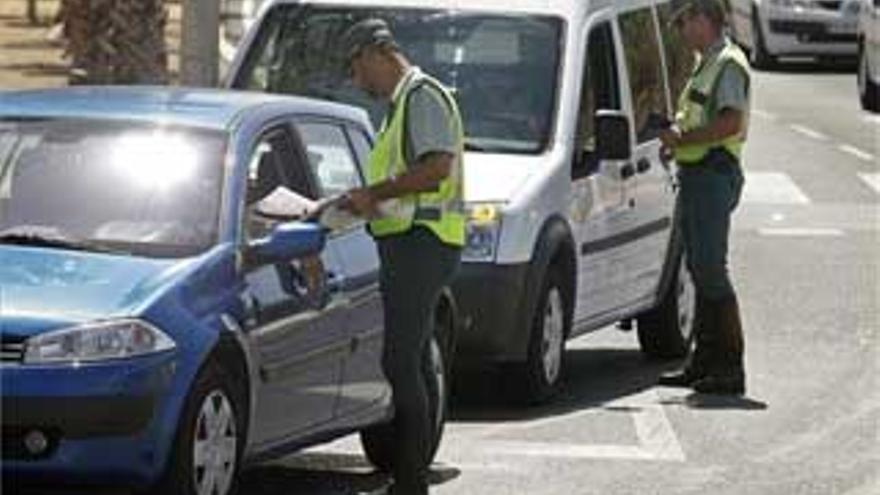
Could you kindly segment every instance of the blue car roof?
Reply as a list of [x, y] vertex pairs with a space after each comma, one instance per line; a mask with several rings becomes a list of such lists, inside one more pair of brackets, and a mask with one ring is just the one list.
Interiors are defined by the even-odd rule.
[[0, 118], [18, 117], [35, 118], [69, 117], [103, 119], [133, 120], [190, 126], [223, 131], [229, 129], [244, 112], [273, 103], [281, 112], [327, 115], [365, 123], [367, 115], [359, 109], [341, 104], [301, 97], [273, 95], [257, 92], [163, 86], [159, 87], [131, 86], [81, 86], [77, 87], [16, 91], [0, 91]]

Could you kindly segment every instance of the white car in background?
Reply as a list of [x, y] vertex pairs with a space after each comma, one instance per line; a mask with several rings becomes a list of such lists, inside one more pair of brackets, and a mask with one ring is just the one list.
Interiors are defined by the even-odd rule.
[[858, 51], [859, 55], [858, 76], [858, 87], [861, 104], [864, 109], [875, 112], [880, 112], [880, 0], [862, 0], [862, 7], [860, 13], [858, 27]]
[[843, 56], [855, 56], [857, 52], [856, 31], [861, 0], [728, 0], [731, 8], [732, 36], [749, 52], [752, 66], [763, 69], [773, 67], [781, 56], [808, 56], [822, 58], [833, 58]]

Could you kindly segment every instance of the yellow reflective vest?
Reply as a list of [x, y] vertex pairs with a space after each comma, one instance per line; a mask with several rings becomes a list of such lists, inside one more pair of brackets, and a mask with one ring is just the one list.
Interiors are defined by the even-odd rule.
[[380, 208], [381, 215], [368, 224], [373, 237], [379, 238], [408, 231], [415, 225], [427, 226], [443, 243], [455, 246], [463, 246], [465, 238], [465, 220], [463, 202], [462, 160], [464, 148], [463, 124], [455, 101], [442, 84], [417, 69], [413, 70], [391, 105], [392, 110], [383, 123], [378, 135], [376, 143], [370, 155], [366, 180], [370, 186], [404, 173], [407, 169], [404, 147], [407, 107], [410, 93], [416, 88], [425, 85], [442, 96], [450, 108], [457, 145], [457, 149], [449, 176], [442, 181], [436, 191], [414, 194], [383, 202]]
[[[681, 131], [685, 132], [706, 126], [716, 117], [719, 109], [715, 107], [716, 101], [716, 93], [719, 77], [724, 69], [731, 65], [742, 71], [748, 82], [749, 64], [742, 50], [726, 38], [723, 47], [710, 59], [699, 64], [679, 97], [676, 118], [676, 123]], [[749, 111], [747, 107], [744, 111], [742, 130], [737, 134], [716, 142], [702, 143], [675, 147], [675, 157], [679, 164], [685, 165], [698, 162], [712, 149], [718, 147], [724, 147], [738, 159], [741, 155], [742, 147], [747, 133], [749, 118]]]

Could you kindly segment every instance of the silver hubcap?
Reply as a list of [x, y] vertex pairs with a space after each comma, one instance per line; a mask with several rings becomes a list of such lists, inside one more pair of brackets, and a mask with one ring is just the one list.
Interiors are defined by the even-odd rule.
[[683, 265], [678, 276], [677, 297], [678, 319], [680, 332], [685, 340], [690, 340], [692, 336], [695, 305], [695, 289], [689, 272]]
[[435, 381], [437, 385], [437, 414], [435, 420], [435, 428], [439, 429], [443, 421], [443, 416], [442, 412], [445, 404], [446, 398], [445, 372], [442, 354], [439, 345], [436, 340], [432, 339], [430, 351], [431, 353], [431, 371], [434, 375]]
[[199, 495], [225, 495], [229, 491], [235, 469], [237, 441], [236, 421], [230, 401], [222, 391], [215, 390], [206, 396], [201, 406], [197, 420], [193, 448], [194, 482]]
[[562, 298], [560, 290], [554, 286], [549, 292], [544, 312], [542, 343], [542, 353], [544, 373], [547, 383], [552, 384], [556, 382], [560, 373], [564, 335], [564, 319]]

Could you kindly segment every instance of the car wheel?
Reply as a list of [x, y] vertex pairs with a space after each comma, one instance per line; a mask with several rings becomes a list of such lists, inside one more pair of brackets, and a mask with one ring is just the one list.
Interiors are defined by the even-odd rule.
[[861, 104], [863, 109], [874, 112], [880, 112], [880, 85], [874, 83], [871, 77], [871, 72], [869, 64], [868, 55], [863, 45], [860, 45], [859, 54], [858, 79], [858, 86]]
[[188, 397], [180, 419], [171, 457], [169, 461], [165, 477], [160, 484], [160, 493], [171, 495], [229, 495], [235, 492], [237, 477], [244, 440], [245, 428], [242, 394], [235, 385], [235, 381], [229, 378], [217, 362], [209, 362], [200, 372]]
[[637, 332], [642, 352], [647, 356], [659, 358], [679, 358], [686, 355], [692, 338], [695, 303], [695, 289], [690, 275], [683, 262], [679, 262], [676, 274], [659, 305], [653, 309], [641, 314], [637, 319]]
[[539, 404], [547, 401], [559, 391], [563, 373], [565, 340], [568, 333], [570, 313], [567, 309], [567, 300], [561, 277], [558, 270], [551, 268], [542, 287], [532, 322], [526, 363], [519, 364], [521, 375], [524, 375], [526, 386], [522, 390], [522, 400], [532, 404]]
[[[432, 427], [432, 434], [428, 450], [424, 454], [423, 465], [428, 466], [432, 463], [440, 444], [444, 432], [448, 406], [449, 381], [447, 374], [446, 359], [439, 340], [435, 334], [432, 338], [423, 358], [423, 376], [428, 396], [429, 414]], [[381, 472], [391, 472], [393, 468], [395, 448], [397, 444], [397, 434], [393, 422], [371, 426], [361, 431], [360, 438], [364, 452], [369, 462]]]
[[762, 69], [770, 69], [774, 67], [777, 61], [775, 56], [771, 55], [767, 49], [765, 39], [757, 10], [752, 15], [752, 38], [753, 44], [752, 48], [749, 52], [751, 65], [755, 68]]

